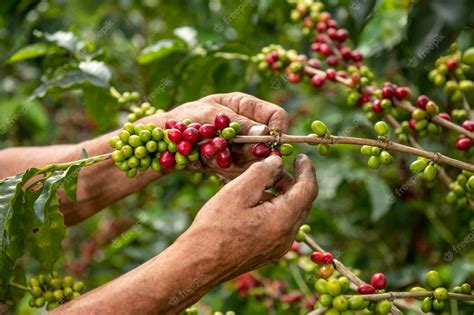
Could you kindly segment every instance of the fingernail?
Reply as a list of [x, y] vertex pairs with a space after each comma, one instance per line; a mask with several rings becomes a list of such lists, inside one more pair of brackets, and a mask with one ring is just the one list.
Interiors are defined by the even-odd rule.
[[253, 125], [249, 130], [249, 135], [260, 135], [264, 134], [267, 128], [265, 125]]

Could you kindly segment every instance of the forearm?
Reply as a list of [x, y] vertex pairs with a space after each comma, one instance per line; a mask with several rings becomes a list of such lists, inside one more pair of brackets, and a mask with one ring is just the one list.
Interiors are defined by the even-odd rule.
[[[132, 179], [127, 178], [124, 173], [117, 169], [111, 159], [81, 170], [78, 181], [77, 194], [77, 202], [75, 203], [61, 193], [61, 209], [64, 214], [67, 226], [81, 221], [107, 206], [142, 188], [162, 174], [149, 170]], [[7, 149], [0, 151], [0, 179], [23, 172], [29, 168], [35, 167], [39, 168], [49, 164], [67, 162], [79, 159], [84, 148], [90, 156], [101, 155], [112, 151], [108, 144], [108, 140], [118, 132], [114, 132], [75, 145], [57, 145], [41, 147], [28, 147]], [[152, 122], [160, 126], [164, 125], [166, 118], [165, 113], [144, 119], [143, 123]]]
[[215, 238], [215, 232], [202, 230], [188, 231], [171, 246], [161, 254], [122, 276], [72, 301], [57, 309], [53, 314], [176, 314], [181, 310], [197, 301], [211, 288], [219, 283], [231, 273], [225, 258], [222, 254], [226, 245]]

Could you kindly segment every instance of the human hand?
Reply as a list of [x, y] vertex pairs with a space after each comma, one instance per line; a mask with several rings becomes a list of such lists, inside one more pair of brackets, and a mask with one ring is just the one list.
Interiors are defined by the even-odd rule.
[[[283, 256], [290, 248], [298, 229], [305, 219], [314, 199], [316, 198], [318, 190], [315, 171], [309, 158], [304, 155], [299, 155], [295, 161], [295, 179], [283, 171], [282, 159], [276, 156], [272, 156], [260, 162], [256, 162], [241, 175], [223, 187], [212, 199], [208, 201], [200, 211], [189, 229], [182, 237], [201, 243], [212, 253], [219, 262], [216, 272], [221, 274], [221, 279], [229, 279]], [[276, 196], [265, 191], [273, 185], [280, 194]]]
[[[237, 121], [241, 126], [241, 135], [261, 135], [268, 134], [270, 130], [274, 128], [282, 132], [286, 132], [288, 127], [288, 115], [285, 110], [274, 104], [259, 99], [253, 96], [238, 92], [233, 93], [209, 95], [197, 101], [186, 103], [165, 114], [170, 118], [178, 120], [188, 118], [195, 122], [202, 124], [207, 123], [213, 123], [215, 116], [219, 113], [224, 113], [229, 117], [231, 121]], [[246, 169], [257, 159], [251, 154], [251, 145], [233, 144], [229, 146], [233, 157], [233, 166], [225, 170], [216, 166], [215, 158], [209, 159], [204, 159], [204, 166], [199, 171], [209, 171], [218, 173], [228, 178], [234, 178], [240, 174]]]

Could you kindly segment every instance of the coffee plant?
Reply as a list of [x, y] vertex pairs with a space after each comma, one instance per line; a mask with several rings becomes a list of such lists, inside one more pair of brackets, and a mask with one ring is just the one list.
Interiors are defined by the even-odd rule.
[[[196, 172], [183, 180], [195, 192], [202, 188], [203, 178], [199, 171], [206, 162], [215, 161], [220, 169], [232, 167], [233, 159], [230, 146], [251, 143], [251, 153], [258, 159], [278, 154], [290, 162], [295, 152], [317, 151], [319, 155], [312, 154], [316, 163], [327, 158], [342, 159], [347, 165], [339, 171], [346, 172], [363, 164], [369, 169], [344, 176], [347, 180], [362, 179], [376, 172], [401, 179], [412, 196], [398, 196], [396, 205], [416, 201], [442, 205], [447, 214], [456, 215], [454, 223], [431, 207], [425, 214], [458, 256], [465, 250], [467, 276], [450, 277], [448, 267], [440, 267], [439, 257], [423, 263], [425, 267], [412, 270], [417, 276], [405, 282], [389, 270], [361, 270], [349, 266], [359, 260], [352, 258], [344, 265], [344, 253], [324, 249], [319, 243], [332, 243], [321, 235], [330, 219], [319, 214], [322, 225], [309, 218], [314, 232], [307, 223], [300, 228], [290, 252], [270, 269], [245, 274], [225, 285], [238, 297], [238, 303], [227, 305], [213, 301], [214, 308], [229, 307], [234, 310], [215, 311], [195, 305], [184, 310], [183, 314], [198, 314], [202, 310], [213, 315], [263, 312], [287, 314], [473, 314], [474, 297], [471, 286], [474, 269], [472, 254], [467, 248], [472, 246], [474, 199], [474, 113], [470, 106], [474, 93], [474, 53], [472, 28], [464, 36], [443, 44], [423, 82], [441, 88], [431, 95], [420, 94], [419, 90], [426, 90], [395, 74], [383, 75], [372, 64], [367, 51], [357, 49], [357, 36], [341, 25], [347, 24], [340, 12], [348, 4], [309, 0], [288, 0], [281, 11], [291, 19], [292, 34], [298, 31], [297, 41], [281, 40], [298, 46], [300, 51], [278, 44], [263, 45], [258, 51], [236, 49], [231, 43], [196, 43], [187, 36], [175, 36], [143, 49], [137, 58], [138, 64], [149, 65], [162, 59], [159, 70], [172, 66], [171, 84], [158, 75], [150, 84], [158, 87], [149, 94], [139, 92], [124, 72], [122, 78], [129, 90], [121, 92], [118, 83], [111, 84], [112, 74], [94, 43], [80, 40], [74, 34], [60, 31], [52, 34], [35, 31], [37, 42], [22, 48], [10, 57], [9, 64], [35, 58], [43, 58], [44, 75], [30, 97], [29, 102], [67, 100], [68, 91], [78, 89], [82, 92], [87, 114], [93, 120], [81, 123], [101, 132], [116, 126], [122, 126], [109, 140], [110, 153], [91, 157], [85, 149], [78, 160], [32, 168], [0, 181], [0, 301], [11, 307], [25, 300], [29, 307], [51, 310], [79, 296], [88, 287], [92, 288], [104, 281], [88, 285], [87, 281], [74, 280], [71, 275], [82, 275], [99, 257], [116, 255], [118, 250], [137, 240], [146, 229], [141, 226], [111, 227], [81, 248], [81, 260], [64, 268], [69, 275], [60, 276], [58, 267], [66, 258], [62, 255], [68, 232], [60, 208], [59, 191], [75, 202], [79, 173], [84, 168], [110, 160], [130, 179], [148, 171], [162, 173], [169, 169]], [[332, 133], [329, 127], [336, 125], [335, 118], [322, 119], [316, 111], [288, 107], [294, 127], [287, 133], [274, 129], [260, 136], [242, 134], [240, 125], [221, 112], [203, 125], [188, 119], [180, 120], [170, 119], [162, 126], [141, 121], [144, 117], [163, 114], [169, 105], [194, 99], [196, 81], [205, 81], [205, 68], [217, 72], [216, 82], [233, 80], [231, 66], [244, 68], [243, 79], [257, 82], [254, 92], [268, 88], [268, 81], [277, 90], [289, 82], [288, 90], [304, 95], [329, 95], [325, 106], [346, 112], [358, 122], [347, 132]], [[382, 235], [374, 235], [372, 225], [357, 233], [370, 234], [370, 239], [382, 238], [380, 247], [387, 251], [383, 238], [388, 233], [398, 234], [396, 225], [407, 225], [411, 214], [400, 220], [386, 223]], [[457, 251], [452, 233], [459, 221], [469, 222], [470, 230]], [[416, 227], [415, 251], [430, 252], [422, 227]], [[425, 3], [413, 3], [410, 12], [412, 28]], [[379, 182], [371, 182], [372, 199], [380, 207], [385, 207], [377, 196]], [[256, 300], [261, 308], [247, 310], [238, 306]], [[345, 108], [337, 109], [331, 100], [344, 96]], [[362, 1], [369, 12], [374, 9], [372, 1]], [[351, 160], [343, 158], [355, 151], [360, 155]], [[218, 23], [233, 24], [230, 15]], [[351, 1], [351, 9], [362, 5], [361, 1]], [[218, 178], [213, 175], [208, 182], [220, 185]], [[115, 237], [119, 246], [106, 247]], [[357, 255], [367, 259], [364, 246]], [[340, 230], [357, 223], [349, 220]], [[31, 261], [39, 265], [33, 269], [26, 266]], [[53, 56], [57, 56], [56, 65], [47, 61]], [[137, 195], [146, 200], [146, 189]], [[320, 180], [321, 190], [330, 183]], [[344, 202], [343, 207], [351, 207], [351, 202]], [[280, 19], [271, 14], [273, 23]], [[360, 111], [364, 118], [355, 118]]]

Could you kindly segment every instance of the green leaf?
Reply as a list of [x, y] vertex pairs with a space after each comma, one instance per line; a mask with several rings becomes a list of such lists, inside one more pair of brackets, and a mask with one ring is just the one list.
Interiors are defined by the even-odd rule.
[[81, 165], [73, 165], [67, 170], [65, 178], [63, 182], [63, 189], [66, 194], [69, 198], [75, 202], [76, 202], [77, 196], [76, 197], [77, 185], [78, 177], [81, 169]]
[[404, 28], [406, 24], [406, 12], [401, 9], [392, 9], [392, 10], [379, 12], [370, 20], [364, 28], [361, 35], [358, 48], [365, 56], [371, 56], [385, 49], [391, 49], [402, 41]]
[[80, 64], [81, 70], [73, 70], [49, 81], [43, 83], [32, 93], [31, 97], [44, 97], [48, 92], [56, 90], [70, 90], [79, 87], [83, 87], [91, 85], [102, 88], [108, 88], [111, 74], [107, 66], [101, 62], [91, 61], [93, 62], [84, 62]]
[[43, 223], [45, 218], [45, 214], [44, 212], [45, 208], [49, 207], [54, 200], [55, 195], [60, 186], [63, 182], [67, 175], [67, 172], [59, 171], [61, 172], [55, 172], [49, 177], [45, 180], [41, 189], [42, 192], [34, 204], [34, 212], [37, 218]]
[[47, 40], [47, 41], [56, 45], [60, 47], [64, 48], [74, 54], [79, 50], [79, 44], [80, 42], [76, 35], [71, 32], [57, 31], [56, 33], [50, 34], [47, 33], [42, 36]]
[[182, 40], [174, 39], [163, 39], [154, 44], [143, 49], [137, 58], [138, 63], [143, 64], [147, 64], [164, 57], [169, 55], [173, 53], [184, 52], [188, 51], [186, 44]]
[[42, 42], [38, 42], [24, 47], [19, 50], [13, 55], [8, 59], [8, 63], [12, 63], [29, 59], [31, 59], [46, 55], [56, 51], [52, 46], [47, 43]]
[[0, 271], [0, 301], [4, 297], [13, 269], [15, 260], [23, 254], [24, 246], [23, 242], [24, 230], [22, 225], [26, 221], [23, 216], [22, 201], [23, 194], [22, 187], [26, 181], [32, 178], [36, 170], [29, 170], [29, 171], [0, 181]]
[[119, 106], [118, 102], [114, 99], [106, 89], [100, 88], [93, 86], [89, 86], [84, 88], [84, 94], [85, 110], [87, 115], [92, 118], [94, 122], [97, 126], [100, 131], [105, 131], [110, 129], [113, 125], [118, 112]]
[[355, 21], [357, 26], [360, 27], [365, 24], [369, 17], [372, 13], [374, 9], [375, 5], [377, 1], [375, 0], [363, 0], [365, 1], [357, 0], [351, 0], [350, 7], [350, 12], [353, 17]]
[[407, 44], [410, 46], [412, 54], [409, 62], [414, 66], [430, 64], [455, 41], [460, 32], [467, 23], [468, 17], [474, 10], [474, 2], [467, 0], [454, 0], [450, 1], [436, 0], [431, 1], [418, 1], [412, 5], [408, 18], [407, 35]]
[[366, 186], [370, 196], [372, 209], [371, 218], [373, 222], [377, 221], [389, 211], [391, 206], [393, 202], [393, 195], [391, 192], [390, 188], [386, 183], [386, 182], [375, 176], [371, 176], [366, 178]]

